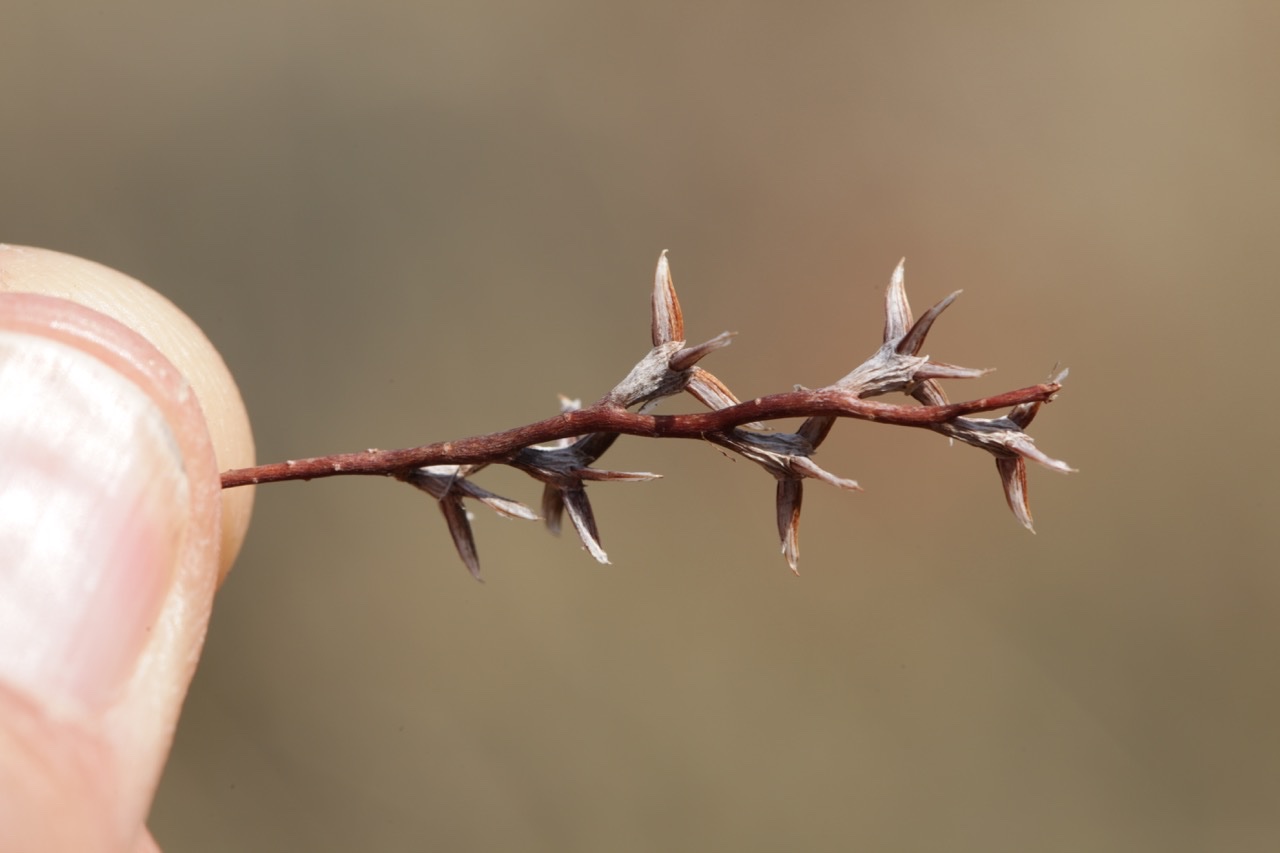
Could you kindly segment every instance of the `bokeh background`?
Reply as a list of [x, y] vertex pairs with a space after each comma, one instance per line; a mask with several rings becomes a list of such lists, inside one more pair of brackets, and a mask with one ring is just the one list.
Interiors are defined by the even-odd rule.
[[[150, 824], [166, 850], [974, 850], [1276, 850], [1280, 844], [1280, 584], [1276, 564], [1274, 317], [1280, 261], [1280, 6], [1269, 2], [684, 4], [351, 2], [10, 2], [0, 32], [0, 239], [78, 253], [131, 273], [168, 295], [204, 327], [242, 384], [263, 460], [455, 438], [553, 414], [558, 393], [595, 398], [648, 349], [648, 292], [658, 251], [669, 248], [691, 338], [741, 333], [706, 364], [743, 397], [835, 380], [877, 345], [882, 290], [901, 255], [916, 308], [965, 287], [929, 341], [936, 358], [1000, 371], [950, 390], [965, 398], [1041, 381], [1059, 360], [1072, 368], [1066, 391], [1032, 427], [1042, 447], [1081, 473], [1030, 472], [1036, 537], [1009, 516], [990, 458], [924, 433], [842, 422], [818, 457], [825, 467], [863, 482], [863, 495], [808, 488], [799, 580], [778, 556], [769, 477], [697, 443], [622, 440], [604, 460], [610, 467], [664, 472], [660, 482], [591, 488], [612, 567], [531, 524], [477, 517], [486, 585], [465, 573], [429, 498], [386, 480], [336, 480], [262, 487], [246, 549], [224, 590]], [[538, 487], [498, 469], [478, 482], [536, 505]]]

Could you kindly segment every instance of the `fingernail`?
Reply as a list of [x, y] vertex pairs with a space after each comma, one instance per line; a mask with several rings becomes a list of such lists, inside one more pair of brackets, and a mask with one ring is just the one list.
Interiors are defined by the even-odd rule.
[[189, 494], [178, 442], [150, 395], [99, 359], [63, 341], [24, 332], [0, 331], [0, 678], [57, 710], [93, 709], [108, 704], [133, 673], [171, 581], [185, 531]]

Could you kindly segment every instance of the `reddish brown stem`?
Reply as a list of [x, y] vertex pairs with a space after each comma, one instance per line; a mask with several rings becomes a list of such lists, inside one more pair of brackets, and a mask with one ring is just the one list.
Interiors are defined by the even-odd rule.
[[651, 415], [636, 413], [605, 403], [500, 432], [399, 450], [372, 450], [295, 460], [226, 471], [221, 476], [223, 489], [263, 483], [349, 475], [402, 476], [413, 470], [427, 465], [496, 463], [506, 461], [521, 448], [569, 437], [597, 433], [617, 433], [652, 438], [700, 438], [745, 424], [786, 418], [830, 415], [926, 429], [966, 415], [1050, 400], [1062, 387], [1054, 381], [973, 400], [940, 406], [896, 405], [862, 399], [836, 388], [794, 391], [761, 397], [719, 410], [693, 414]]

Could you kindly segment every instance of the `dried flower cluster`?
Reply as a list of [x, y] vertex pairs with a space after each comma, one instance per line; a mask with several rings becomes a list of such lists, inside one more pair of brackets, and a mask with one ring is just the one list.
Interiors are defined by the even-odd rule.
[[[391, 476], [418, 487], [437, 501], [461, 558], [472, 574], [480, 579], [479, 559], [464, 499], [476, 500], [507, 517], [536, 520], [539, 516], [523, 504], [499, 496], [476, 485], [470, 478], [489, 464], [509, 465], [543, 483], [542, 515], [549, 529], [558, 534], [565, 510], [585, 547], [600, 563], [608, 563], [586, 490], [588, 481], [648, 481], [658, 474], [608, 471], [593, 466], [623, 433], [657, 438], [697, 438], [710, 441], [760, 465], [776, 479], [777, 524], [785, 559], [795, 573], [799, 555], [798, 532], [804, 480], [810, 477], [846, 490], [859, 490], [858, 483], [826, 472], [811, 459], [840, 416], [929, 429], [993, 454], [1009, 506], [1023, 526], [1033, 529], [1025, 479], [1028, 458], [1060, 473], [1074, 470], [1039, 451], [1025, 431], [1042, 404], [1052, 400], [1066, 375], [1065, 369], [1045, 383], [964, 403], [950, 404], [938, 380], [977, 377], [990, 371], [942, 363], [920, 353], [932, 324], [960, 293], [952, 293], [914, 321], [906, 295], [903, 264], [897, 265], [886, 294], [886, 316], [882, 346], [869, 358], [833, 385], [739, 401], [725, 384], [698, 364], [706, 355], [731, 343], [729, 332], [692, 347], [686, 344], [683, 319], [665, 252], [659, 257], [652, 297], [651, 330], [653, 348], [614, 389], [589, 408], [562, 397], [560, 416], [498, 433], [402, 450], [340, 454], [224, 472], [223, 488], [257, 483], [355, 474]], [[658, 400], [687, 392], [713, 411], [700, 414], [658, 416], [646, 414]], [[796, 433], [769, 432], [762, 422], [789, 417], [805, 417]], [[891, 405], [868, 399], [892, 393], [908, 394], [919, 404]], [[975, 413], [1008, 408], [1009, 413], [999, 418], [974, 418]]]

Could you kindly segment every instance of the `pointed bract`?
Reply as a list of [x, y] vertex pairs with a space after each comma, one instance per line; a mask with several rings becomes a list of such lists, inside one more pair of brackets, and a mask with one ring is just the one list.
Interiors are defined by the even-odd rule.
[[896, 342], [904, 337], [912, 324], [912, 315], [905, 288], [905, 257], [898, 264], [891, 278], [890, 284], [886, 292], [886, 319], [883, 337], [884, 343]]
[[834, 425], [836, 418], [828, 415], [812, 416], [805, 420], [797, 432], [802, 437], [814, 448], [818, 447], [825, 439]]
[[928, 360], [914, 372], [913, 376], [915, 380], [958, 378], [978, 378], [993, 372], [995, 368], [968, 368], [937, 361]]
[[[896, 345], [897, 353], [917, 356], [936, 318], [962, 293], [958, 289], [929, 309], [918, 321], [911, 325], [910, 329]], [[906, 310], [909, 323], [910, 310], [908, 305]], [[903, 290], [903, 299], [905, 305], [905, 290]]]
[[1008, 505], [1020, 523], [1028, 530], [1035, 533], [1028, 498], [1025, 461], [1020, 457], [997, 457], [996, 463]]
[[653, 347], [665, 343], [684, 340], [684, 326], [683, 317], [672, 279], [665, 249], [659, 257], [651, 301], [651, 332]]
[[672, 370], [683, 371], [690, 368], [707, 355], [714, 351], [730, 345], [736, 333], [730, 332], [724, 332], [699, 345], [684, 348], [672, 355], [669, 361], [669, 365]]
[[584, 489], [580, 488], [572, 488], [564, 491], [562, 497], [571, 520], [584, 546], [600, 564], [609, 564], [607, 555], [600, 545], [598, 530], [592, 509]]
[[[735, 396], [725, 384], [712, 374], [700, 367], [691, 368], [692, 375], [685, 390], [711, 410], [718, 410], [739, 404], [740, 400]], [[769, 429], [765, 424], [758, 422], [752, 422], [741, 425], [746, 428], [762, 430]]]
[[812, 478], [847, 491], [863, 491], [857, 481], [839, 477], [827, 471], [816, 464], [809, 457], [797, 456], [790, 459], [790, 465], [795, 472], [804, 477]]
[[694, 367], [692, 376], [686, 390], [700, 402], [712, 410], [717, 410], [736, 405], [740, 402], [725, 384], [703, 368]]
[[562, 492], [555, 486], [548, 484], [544, 486], [541, 508], [546, 526], [553, 535], [559, 535], [561, 531], [561, 526], [564, 507]]
[[911, 396], [926, 405], [935, 406], [947, 405], [949, 401], [945, 393], [937, 381], [930, 379], [918, 383], [911, 391]]
[[438, 505], [446, 521], [457, 552], [473, 577], [478, 581], [482, 580], [478, 556], [469, 519], [460, 498], [446, 498], [439, 501]]
[[777, 521], [783, 554], [792, 572], [798, 576], [798, 563], [799, 549], [798, 532], [803, 495], [803, 482], [796, 478], [778, 479], [776, 492], [777, 502]]
[[1042, 403], [1023, 403], [1013, 408], [1006, 417], [1019, 427], [1025, 429], [1032, 421], [1038, 412]]

